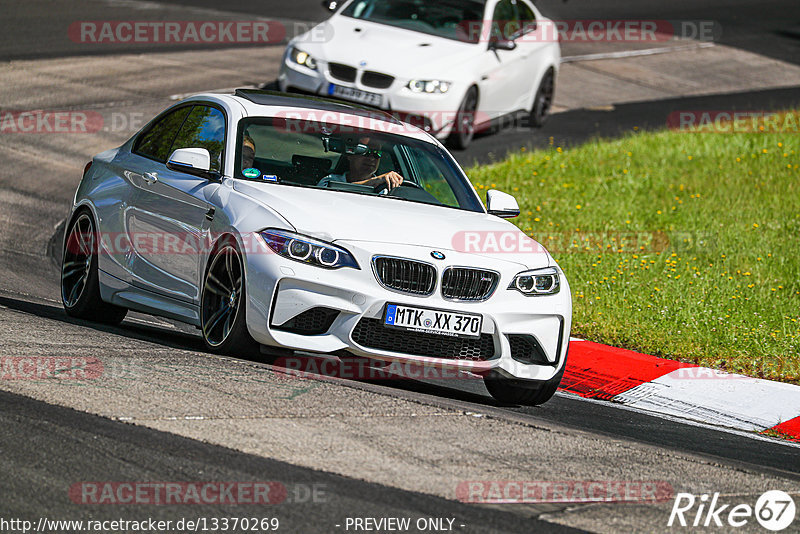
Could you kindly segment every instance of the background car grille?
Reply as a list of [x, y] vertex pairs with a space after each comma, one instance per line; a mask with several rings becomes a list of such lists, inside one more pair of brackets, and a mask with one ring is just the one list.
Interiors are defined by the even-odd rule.
[[373, 260], [376, 276], [383, 285], [394, 290], [415, 295], [429, 295], [433, 293], [436, 281], [436, 269], [431, 265], [421, 262], [397, 258], [378, 257]]
[[499, 276], [496, 272], [477, 269], [453, 267], [445, 270], [442, 281], [442, 294], [444, 298], [451, 299], [473, 301], [481, 301], [489, 298], [496, 288], [499, 280]]
[[493, 338], [491, 334], [481, 334], [481, 338], [458, 338], [410, 331], [394, 328], [385, 327], [380, 319], [362, 318], [352, 332], [352, 340], [363, 347], [412, 355], [457, 360], [484, 361], [492, 358], [495, 353]]
[[321, 307], [317, 307], [305, 311], [278, 326], [273, 326], [274, 329], [305, 335], [318, 335], [326, 333], [329, 329], [340, 312], [333, 309]]
[[392, 76], [372, 71], [366, 71], [362, 74], [361, 81], [363, 85], [375, 88], [384, 89], [390, 87], [395, 78]]
[[333, 77], [343, 81], [350, 82], [354, 82], [356, 78], [356, 74], [357, 72], [355, 68], [347, 65], [336, 63], [329, 63], [329, 72]]

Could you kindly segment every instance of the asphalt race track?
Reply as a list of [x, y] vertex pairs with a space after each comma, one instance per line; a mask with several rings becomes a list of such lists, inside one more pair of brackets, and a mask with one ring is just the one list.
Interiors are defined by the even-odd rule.
[[[104, 128], [92, 134], [0, 134], [0, 358], [68, 357], [99, 362], [103, 371], [91, 380], [0, 380], [0, 519], [166, 519], [230, 517], [280, 518], [280, 532], [347, 532], [348, 518], [438, 518], [458, 532], [666, 532], [673, 501], [621, 503], [472, 504], [460, 501], [459, 487], [470, 481], [649, 481], [668, 485], [674, 493], [720, 493], [727, 503], [753, 503], [765, 490], [796, 492], [800, 489], [800, 447], [768, 438], [681, 422], [562, 394], [538, 409], [498, 405], [476, 384], [293, 378], [258, 353], [227, 359], [204, 352], [201, 339], [192, 328], [134, 313], [119, 327], [107, 327], [70, 319], [63, 312], [59, 299], [58, 240], [83, 166], [94, 153], [119, 145], [145, 121], [181, 95], [206, 90], [265, 85], [276, 78], [279, 49], [170, 47], [88, 49], [66, 38], [70, 23], [77, 20], [191, 20], [212, 17], [233, 21], [251, 15], [294, 21], [321, 20], [326, 14], [316, 0], [290, 3], [195, 0], [164, 2], [89, 0], [83, 3], [0, 0], [5, 29], [0, 35], [0, 99], [3, 109], [93, 110], [104, 116]], [[649, 100], [635, 98], [609, 106], [566, 106], [539, 132], [511, 128], [481, 136], [468, 151], [456, 155], [464, 164], [489, 161], [522, 147], [580, 143], [593, 137], [664, 126], [664, 117], [676, 109], [775, 109], [800, 104], [798, 85], [753, 86]], [[545, 13], [562, 18], [605, 18], [714, 19], [726, 27], [719, 50], [761, 57], [789, 80], [800, 63], [799, 41], [789, 34], [800, 21], [798, 2], [671, 2], [668, 9], [659, 3], [589, 2], [547, 0], [540, 5]], [[91, 504], [76, 501], [70, 489], [85, 482], [208, 482], [275, 482], [286, 488], [286, 500], [272, 505], [215, 505]], [[763, 532], [754, 520], [736, 532]]]

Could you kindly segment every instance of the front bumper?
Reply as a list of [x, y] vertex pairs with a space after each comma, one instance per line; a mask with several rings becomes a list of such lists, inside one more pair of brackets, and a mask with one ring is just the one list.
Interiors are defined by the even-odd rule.
[[[321, 353], [330, 353], [345, 350], [355, 355], [380, 360], [417, 362], [422, 365], [452, 367], [482, 375], [494, 370], [524, 380], [545, 381], [557, 374], [564, 364], [571, 326], [571, 297], [568, 283], [562, 274], [561, 292], [550, 296], [529, 297], [507, 288], [515, 274], [527, 269], [520, 264], [446, 250], [447, 260], [435, 263], [438, 280], [446, 266], [468, 266], [500, 272], [500, 281], [492, 296], [483, 302], [459, 302], [445, 299], [437, 287], [433, 294], [427, 297], [404, 294], [387, 289], [379, 284], [370, 265], [378, 243], [336, 242], [352, 253], [360, 265], [360, 270], [347, 268], [331, 271], [285, 259], [267, 251], [247, 256], [248, 328], [254, 339], [264, 345]], [[457, 356], [431, 357], [431, 343], [440, 343], [443, 353], [453, 350], [446, 337], [430, 334], [424, 351], [416, 349], [422, 341], [415, 332], [406, 338], [396, 330], [383, 330], [382, 320], [387, 303], [415, 306], [483, 315], [482, 332], [483, 356], [473, 359], [461, 359]], [[324, 332], [307, 335], [285, 327], [295, 318], [314, 309], [330, 310], [332, 320], [324, 326]], [[539, 346], [543, 359], [534, 364], [522, 362], [512, 351], [512, 340], [533, 339]], [[382, 244], [389, 249], [379, 253], [424, 261], [431, 250], [427, 247]], [[385, 339], [397, 340], [397, 347], [387, 348]]]
[[318, 60], [316, 71], [294, 63], [284, 56], [278, 80], [279, 89], [284, 92], [300, 92], [329, 97], [329, 89], [332, 84], [381, 95], [382, 103], [379, 108], [394, 114], [400, 119], [422, 129], [443, 140], [451, 133], [454, 124], [457, 111], [466, 93], [467, 87], [454, 82], [446, 94], [427, 94], [415, 93], [407, 88], [408, 79], [396, 78], [389, 88], [379, 89], [362, 84], [360, 71], [354, 82], [341, 81], [331, 76], [327, 62]]

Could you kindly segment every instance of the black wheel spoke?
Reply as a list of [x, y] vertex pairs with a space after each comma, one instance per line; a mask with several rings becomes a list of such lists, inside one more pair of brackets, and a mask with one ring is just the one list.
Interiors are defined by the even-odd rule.
[[233, 255], [229, 250], [225, 255], [225, 263], [226, 271], [228, 278], [232, 285], [232, 288], [235, 288], [235, 276], [233, 270], [234, 270], [233, 263]]
[[89, 270], [90, 262], [88, 258], [84, 260], [75, 260], [65, 261], [62, 267], [62, 278], [68, 278], [75, 274], [84, 272]]
[[221, 308], [216, 311], [214, 315], [210, 318], [208, 322], [207, 331], [212, 332], [215, 328], [219, 322], [230, 310], [225, 304]]
[[227, 316], [226, 320], [223, 326], [223, 337], [227, 337], [231, 329], [232, 324], [232, 320], [234, 316], [234, 314], [232, 313], [228, 313]]
[[77, 281], [70, 292], [68, 300], [70, 303], [74, 303], [77, 299], [76, 297], [78, 294], [79, 290], [81, 290], [85, 282], [85, 278]]
[[231, 291], [232, 289], [223, 284], [214, 274], [211, 270], [208, 274], [207, 279], [206, 286], [209, 287], [213, 285], [214, 289], [213, 291], [215, 294], [227, 296]]
[[79, 265], [64, 271], [62, 277], [65, 279], [72, 277], [73, 275], [85, 272], [87, 266], [84, 264], [79, 264]]

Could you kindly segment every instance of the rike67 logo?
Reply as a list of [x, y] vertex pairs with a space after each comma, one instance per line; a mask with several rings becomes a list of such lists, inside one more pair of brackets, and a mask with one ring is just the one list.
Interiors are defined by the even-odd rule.
[[755, 506], [743, 503], [734, 505], [719, 503], [720, 493], [704, 494], [698, 496], [688, 493], [677, 493], [667, 526], [698, 527], [738, 528], [746, 525], [754, 518], [762, 527], [771, 531], [782, 531], [791, 525], [795, 518], [796, 506], [792, 497], [785, 492], [777, 490], [764, 492], [756, 501]]

